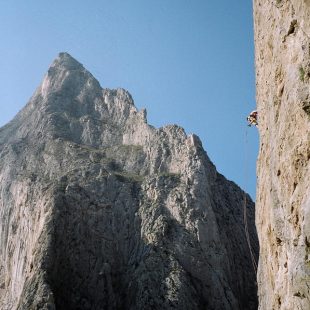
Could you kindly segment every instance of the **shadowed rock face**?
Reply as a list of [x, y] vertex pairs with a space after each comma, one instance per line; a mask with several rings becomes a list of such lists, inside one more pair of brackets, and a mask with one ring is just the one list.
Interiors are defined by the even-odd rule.
[[288, 309], [301, 310], [310, 309], [310, 159], [310, 87], [310, 0], [288, 0], [266, 1], [254, 0], [257, 89], [257, 99], [259, 119], [260, 145], [260, 150], [257, 169], [258, 177], [256, 220], [260, 243], [260, 261], [258, 273], [259, 301], [261, 310], [280, 309]]
[[[129, 93], [122, 89], [103, 89], [90, 73], [67, 53], [61, 53], [51, 66], [41, 85], [23, 110], [7, 125], [0, 129], [0, 210], [1, 214], [0, 251], [1, 284], [0, 309], [232, 309], [257, 309], [255, 277], [244, 232], [243, 217], [243, 191], [218, 173], [203, 149], [199, 138], [194, 135], [187, 136], [182, 128], [172, 125], [157, 129], [147, 124], [145, 110], [137, 110]], [[254, 204], [247, 196], [247, 208], [251, 242], [257, 255], [258, 245], [254, 224]]]

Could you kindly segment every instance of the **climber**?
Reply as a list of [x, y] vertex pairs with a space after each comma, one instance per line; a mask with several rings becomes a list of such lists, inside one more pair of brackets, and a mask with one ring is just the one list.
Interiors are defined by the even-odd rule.
[[258, 126], [257, 118], [258, 114], [259, 113], [256, 110], [252, 111], [249, 115], [248, 117], [247, 115], [248, 126], [251, 127], [252, 125], [257, 126]]

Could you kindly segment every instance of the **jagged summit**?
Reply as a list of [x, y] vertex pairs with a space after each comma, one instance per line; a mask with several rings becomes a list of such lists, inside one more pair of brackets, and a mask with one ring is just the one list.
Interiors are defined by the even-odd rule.
[[[134, 105], [133, 100], [129, 92], [121, 88], [115, 89], [102, 88], [99, 83], [87, 69], [67, 53], [60, 53], [48, 70], [41, 84], [37, 89], [30, 101], [18, 114], [5, 130], [15, 133], [5, 136], [11, 139], [18, 139], [29, 137], [33, 139], [39, 135], [47, 139], [51, 137], [57, 137], [66, 139], [70, 139], [79, 143], [98, 145], [103, 142], [100, 139], [103, 134], [107, 138], [106, 131], [112, 131], [116, 127], [122, 127], [117, 131], [111, 134], [108, 143], [118, 142], [121, 138], [118, 133], [121, 132], [126, 123], [130, 123], [132, 118], [139, 119], [146, 124], [146, 110], [139, 112]], [[97, 128], [93, 136], [91, 128]]]
[[65, 52], [60, 52], [57, 57], [52, 64], [51, 67], [55, 67], [60, 66], [65, 68], [69, 70], [75, 69], [84, 68], [83, 65], [70, 55], [69, 53]]
[[91, 73], [84, 68], [82, 64], [75, 60], [72, 56], [67, 53], [60, 53], [58, 57], [54, 61], [50, 67], [42, 83], [40, 93], [45, 100], [49, 94], [57, 92], [67, 92], [71, 91], [71, 96], [78, 96], [80, 92], [85, 92], [88, 88], [88, 94], [93, 93], [93, 96], [99, 96], [101, 88], [99, 82], [95, 79]]
[[[195, 134], [187, 136], [180, 126], [172, 125], [157, 129], [147, 124], [145, 110], [138, 111], [129, 93], [122, 89], [103, 89], [92, 75], [68, 54], [63, 53], [54, 61], [42, 83], [26, 106], [10, 124], [0, 130], [0, 248], [0, 308], [4, 310], [45, 309], [112, 309], [136, 310], [143, 309], [177, 309], [252, 310], [257, 309], [255, 278], [242, 222], [244, 192], [217, 172]], [[258, 246], [254, 223], [254, 203], [247, 199], [249, 231], [252, 245], [257, 255]]]

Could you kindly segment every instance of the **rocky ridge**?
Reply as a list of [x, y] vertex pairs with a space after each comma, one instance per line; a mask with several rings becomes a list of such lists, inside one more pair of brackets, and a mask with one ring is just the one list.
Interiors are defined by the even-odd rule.
[[[186, 134], [180, 126], [170, 125], [157, 129], [147, 124], [145, 109], [138, 112], [129, 93], [123, 89], [102, 89], [97, 80], [79, 63], [67, 53], [61, 53], [51, 66], [43, 81], [23, 110], [8, 124], [0, 129], [0, 288], [0, 308], [5, 309], [156, 309], [257, 309], [255, 277], [244, 232], [243, 207], [244, 192], [217, 172], [204, 150], [198, 137]], [[258, 245], [254, 223], [254, 204], [247, 195], [247, 208], [251, 242], [257, 255]]]
[[254, 7], [257, 93], [257, 101], [259, 118], [260, 148], [257, 170], [258, 174], [256, 221], [261, 248], [260, 253], [258, 276], [259, 298], [259, 309], [266, 310], [274, 309], [299, 310], [310, 309], [310, 163], [310, 11], [310, 0], [285, 0], [269, 1], [254, 0]]

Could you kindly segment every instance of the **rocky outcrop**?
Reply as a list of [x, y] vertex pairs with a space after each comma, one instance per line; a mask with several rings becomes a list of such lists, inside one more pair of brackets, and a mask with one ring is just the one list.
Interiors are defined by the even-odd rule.
[[258, 275], [259, 297], [260, 309], [268, 310], [273, 309], [293, 310], [304, 309], [310, 309], [310, 175], [309, 167], [310, 151], [310, 41], [310, 0], [285, 0], [269, 1], [254, 0], [256, 62], [257, 84], [257, 99], [259, 118], [260, 146], [258, 165], [258, 182], [256, 220], [260, 243], [260, 259]]
[[[147, 124], [145, 110], [137, 110], [129, 93], [122, 89], [102, 89], [94, 77], [79, 63], [66, 53], [61, 53], [51, 66], [41, 85], [23, 110], [8, 124], [0, 129], [0, 212], [1, 216], [0, 251], [0, 309], [238, 309], [257, 309], [255, 277], [244, 232], [243, 215], [244, 192], [217, 172], [201, 145], [199, 138], [194, 135], [187, 136], [182, 128], [172, 125], [157, 129]], [[254, 203], [246, 196], [250, 238], [254, 252], [258, 255], [258, 245], [254, 223]]]

